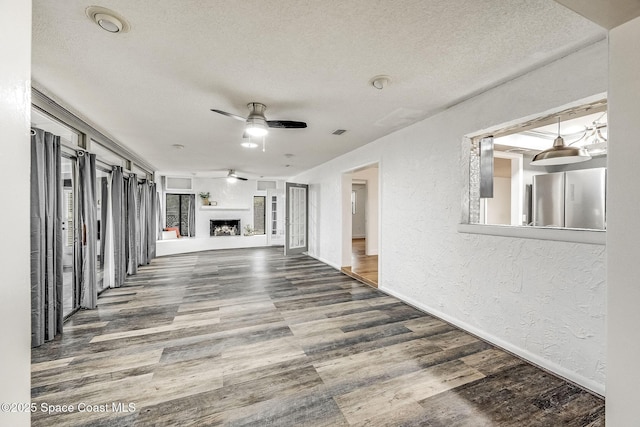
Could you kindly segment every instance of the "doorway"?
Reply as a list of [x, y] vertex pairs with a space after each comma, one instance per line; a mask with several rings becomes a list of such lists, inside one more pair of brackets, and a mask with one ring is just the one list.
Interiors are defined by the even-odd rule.
[[287, 201], [286, 204], [285, 227], [285, 240], [284, 253], [286, 256], [304, 253], [308, 250], [308, 185], [286, 182], [285, 187]]
[[343, 176], [343, 228], [342, 238], [343, 242], [342, 271], [346, 274], [362, 282], [374, 287], [378, 287], [379, 281], [379, 273], [378, 238], [379, 198], [378, 194], [379, 182], [378, 163], [347, 172]]

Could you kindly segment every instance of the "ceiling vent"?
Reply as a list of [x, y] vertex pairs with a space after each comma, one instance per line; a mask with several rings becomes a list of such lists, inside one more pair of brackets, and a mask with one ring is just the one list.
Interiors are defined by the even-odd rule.
[[336, 135], [341, 135], [345, 133], [347, 131], [343, 129], [338, 129], [336, 130], [331, 134]]

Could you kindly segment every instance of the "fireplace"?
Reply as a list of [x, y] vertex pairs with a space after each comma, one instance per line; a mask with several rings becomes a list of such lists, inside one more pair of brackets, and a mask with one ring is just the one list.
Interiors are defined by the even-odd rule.
[[210, 236], [230, 236], [241, 235], [240, 219], [224, 219], [220, 220], [210, 220]]

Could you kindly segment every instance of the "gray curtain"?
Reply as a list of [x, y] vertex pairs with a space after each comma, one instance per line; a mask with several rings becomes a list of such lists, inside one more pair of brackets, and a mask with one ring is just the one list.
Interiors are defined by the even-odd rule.
[[143, 182], [138, 184], [138, 197], [139, 201], [138, 218], [137, 216], [140, 235], [139, 256], [139, 265], [143, 265], [148, 263], [148, 240], [147, 236], [148, 232], [147, 223], [147, 210], [148, 186], [146, 180]]
[[96, 184], [95, 155], [79, 150], [76, 165], [76, 211], [78, 218], [76, 225], [76, 245], [74, 253], [75, 259], [75, 273], [77, 287], [80, 291], [78, 301], [80, 308], [92, 309], [96, 308], [97, 302], [97, 213], [95, 192]]
[[104, 269], [105, 256], [106, 235], [107, 225], [107, 221], [111, 221], [111, 219], [108, 215], [107, 209], [108, 191], [107, 177], [103, 177], [99, 179], [100, 185], [101, 199], [101, 215], [99, 229], [98, 231], [100, 239], [100, 255], [100, 268]]
[[31, 343], [33, 347], [40, 345], [62, 332], [63, 316], [62, 298], [63, 286], [63, 273], [62, 260], [63, 252], [62, 229], [62, 195], [60, 146], [59, 137], [37, 128], [31, 138], [31, 196], [30, 201], [31, 285]]
[[196, 213], [195, 204], [195, 195], [190, 195], [189, 199], [188, 218], [188, 237], [194, 237], [196, 233], [195, 220]]
[[[163, 223], [163, 216], [160, 198], [157, 192], [157, 190], [154, 190], [155, 203], [156, 207], [156, 212], [157, 216], [156, 223], [157, 231], [156, 229], [157, 235], [156, 241], [162, 239]], [[155, 251], [154, 253], [154, 258], [155, 256]], [[155, 244], [154, 242], [154, 246], [155, 248]]]
[[139, 204], [138, 209], [137, 224], [140, 233], [139, 240], [140, 243], [138, 265], [147, 265], [155, 257], [156, 247], [156, 213], [155, 184], [147, 181], [138, 184]]
[[137, 274], [139, 246], [138, 215], [137, 176], [131, 173], [126, 182], [126, 207], [125, 232], [127, 263], [127, 274], [132, 275]]
[[149, 183], [149, 210], [147, 226], [148, 228], [148, 251], [149, 259], [148, 264], [150, 260], [156, 257], [156, 243], [158, 235], [157, 234], [158, 225], [157, 220], [157, 212], [156, 212], [158, 201], [156, 187], [156, 183]]
[[118, 287], [122, 286], [126, 278], [127, 264], [126, 236], [125, 182], [122, 171], [122, 167], [114, 166], [112, 170], [112, 184], [111, 188], [112, 206], [113, 241], [114, 263], [114, 287]]

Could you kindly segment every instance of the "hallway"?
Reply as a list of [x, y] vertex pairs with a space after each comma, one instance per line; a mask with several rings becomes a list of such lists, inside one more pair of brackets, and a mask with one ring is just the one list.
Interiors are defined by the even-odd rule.
[[342, 267], [341, 271], [357, 280], [376, 288], [378, 287], [378, 255], [370, 256], [366, 256], [365, 249], [366, 240], [363, 238], [354, 238], [352, 241], [352, 246], [351, 267]]
[[[39, 410], [32, 414], [32, 425], [174, 425], [337, 426], [341, 425], [506, 426], [603, 426], [605, 401], [373, 288], [366, 286], [308, 256], [282, 257], [282, 247], [265, 248], [211, 251], [157, 258], [127, 280], [124, 287], [108, 290], [100, 297], [98, 310], [78, 312], [66, 325], [63, 336], [32, 350], [32, 402], [38, 405], [76, 405], [76, 410], [48, 415]], [[78, 410], [78, 404], [99, 405], [91, 412]]]

